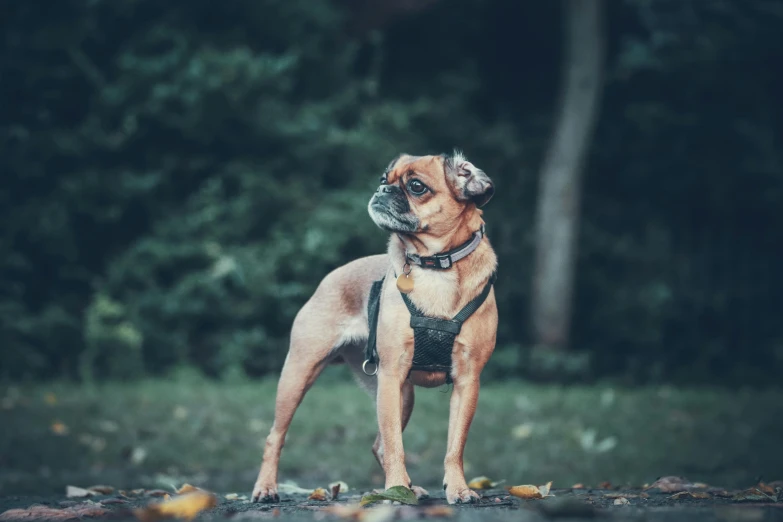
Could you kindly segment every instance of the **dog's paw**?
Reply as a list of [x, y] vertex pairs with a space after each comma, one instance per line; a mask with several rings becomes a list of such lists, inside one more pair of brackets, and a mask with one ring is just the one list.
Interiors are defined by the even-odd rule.
[[446, 496], [449, 504], [461, 504], [474, 503], [479, 501], [480, 497], [477, 493], [466, 487], [462, 488], [454, 488], [453, 490], [449, 488], [446, 489]]
[[411, 486], [411, 488], [410, 488], [414, 493], [416, 495], [417, 499], [425, 499], [429, 498], [429, 492], [425, 489], [419, 486]]
[[253, 491], [252, 498], [252, 503], [274, 503], [279, 502], [280, 499], [278, 494], [276, 485], [270, 485], [256, 484]]

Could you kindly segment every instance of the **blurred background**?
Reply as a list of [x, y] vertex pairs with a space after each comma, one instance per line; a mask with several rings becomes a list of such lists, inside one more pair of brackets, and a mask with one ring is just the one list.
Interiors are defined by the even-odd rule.
[[[66, 482], [166, 483], [184, 477], [225, 488], [250, 489], [271, 416], [275, 379], [285, 357], [292, 318], [326, 273], [351, 259], [383, 251], [388, 237], [371, 222], [365, 207], [386, 164], [399, 153], [436, 154], [458, 147], [494, 179], [498, 193], [485, 209], [488, 235], [501, 260], [497, 291], [500, 319], [497, 350], [485, 372], [482, 401], [467, 448], [467, 473], [523, 481], [643, 483], [669, 473], [743, 484], [783, 469], [780, 377], [783, 366], [781, 223], [783, 216], [783, 5], [777, 0], [570, 0], [554, 2], [509, 2], [505, 0], [187, 0], [0, 1], [0, 390], [4, 431], [0, 441], [0, 492], [58, 490]], [[380, 479], [369, 449], [375, 436], [372, 402], [346, 380], [344, 369], [332, 367], [309, 395], [295, 420], [281, 466], [283, 477], [301, 481], [344, 480], [367, 484]], [[449, 396], [437, 390], [424, 392], [405, 439], [415, 483], [439, 485]]]

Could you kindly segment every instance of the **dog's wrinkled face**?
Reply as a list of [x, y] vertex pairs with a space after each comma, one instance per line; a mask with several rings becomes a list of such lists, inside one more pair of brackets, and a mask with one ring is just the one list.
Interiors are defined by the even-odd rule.
[[370, 200], [368, 207], [371, 218], [381, 228], [388, 231], [407, 234], [428, 233], [438, 236], [453, 230], [455, 221], [468, 207], [481, 207], [490, 200], [494, 192], [494, 186], [489, 177], [465, 158], [460, 152], [451, 155], [419, 156], [401, 155], [390, 163], [381, 179], [381, 184]]

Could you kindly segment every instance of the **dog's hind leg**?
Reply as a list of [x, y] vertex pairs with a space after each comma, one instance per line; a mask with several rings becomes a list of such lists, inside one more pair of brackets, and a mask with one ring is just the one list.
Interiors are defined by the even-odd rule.
[[318, 315], [311, 312], [298, 315], [292, 330], [290, 348], [280, 375], [277, 391], [274, 422], [266, 441], [261, 468], [253, 490], [252, 498], [253, 502], [271, 502], [280, 500], [277, 491], [279, 459], [291, 421], [305, 394], [315, 381], [321, 372], [335, 354], [334, 345], [339, 335], [337, 328], [319, 319]]

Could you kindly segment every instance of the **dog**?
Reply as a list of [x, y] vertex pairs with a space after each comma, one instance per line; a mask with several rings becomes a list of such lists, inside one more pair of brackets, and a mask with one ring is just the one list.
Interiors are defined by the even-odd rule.
[[[278, 383], [274, 422], [265, 444], [262, 463], [252, 494], [253, 502], [279, 502], [277, 489], [279, 460], [287, 432], [297, 407], [322, 370], [336, 359], [349, 365], [363, 387], [376, 398], [378, 433], [372, 451], [385, 474], [385, 487], [402, 486], [413, 489], [419, 497], [427, 491], [413, 486], [406, 469], [402, 435], [414, 407], [414, 386], [433, 387], [452, 382], [443, 486], [449, 504], [476, 502], [480, 496], [467, 486], [463, 468], [463, 451], [477, 404], [482, 370], [494, 351], [498, 319], [493, 285], [497, 264], [496, 256], [485, 234], [481, 208], [494, 196], [494, 183], [458, 150], [451, 154], [420, 156], [401, 154], [389, 164], [367, 208], [376, 225], [391, 234], [387, 253], [353, 260], [329, 273], [297, 314], [291, 330], [290, 346]], [[428, 346], [440, 346], [448, 359], [427, 358]], [[414, 364], [415, 356], [424, 359], [425, 364]]]

